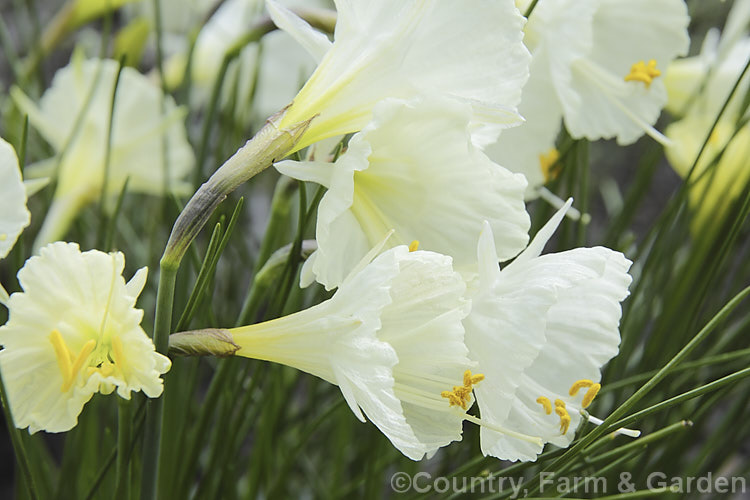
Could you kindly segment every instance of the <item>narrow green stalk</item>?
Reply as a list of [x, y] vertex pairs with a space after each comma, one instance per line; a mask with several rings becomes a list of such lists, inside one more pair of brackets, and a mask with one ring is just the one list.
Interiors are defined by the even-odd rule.
[[654, 489], [636, 491], [601, 497], [600, 500], [626, 500], [638, 498], [659, 497], [665, 494], [675, 494], [680, 492], [676, 487], [663, 487]]
[[[114, 116], [116, 103], [117, 91], [123, 67], [123, 58], [119, 62], [112, 88], [106, 138], [104, 157], [104, 172], [99, 201], [100, 217], [100, 225], [98, 233], [99, 237], [106, 236], [106, 231], [105, 227], [107, 222], [106, 209], [105, 205], [106, 201], [109, 182], [111, 161], [112, 138], [113, 132]], [[99, 242], [104, 244], [104, 241]]]
[[732, 374], [676, 396], [644, 409], [614, 423], [609, 427], [613, 430], [628, 425], [652, 413], [660, 411], [671, 407], [683, 402], [717, 390], [729, 384], [733, 383], [746, 377], [750, 376], [750, 367], [749, 367]]
[[106, 233], [104, 241], [104, 246], [102, 247], [105, 251], [109, 251], [113, 250], [114, 237], [116, 229], [118, 218], [121, 211], [127, 189], [130, 181], [129, 175], [124, 182], [116, 203], [115, 208], [112, 214], [106, 229]]
[[20, 476], [23, 478], [23, 483], [29, 496], [33, 500], [37, 500], [39, 497], [29, 463], [29, 459], [18, 429], [15, 427], [14, 423], [8, 402], [6, 390], [0, 373], [0, 396], [8, 431], [16, 458], [16, 462], [21, 472]]
[[[681, 364], [673, 369], [670, 373], [679, 373], [697, 368], [719, 364], [723, 365], [736, 360], [750, 357], [750, 348], [748, 348], [726, 353], [702, 358], [694, 361]], [[633, 384], [646, 381], [658, 372], [658, 370], [654, 370], [623, 379], [611, 382], [603, 386], [599, 394], [601, 394]]]
[[193, 288], [183, 313], [177, 323], [176, 331], [181, 331], [186, 328], [193, 316], [208, 280], [208, 276], [210, 272], [210, 263], [214, 254], [218, 249], [221, 236], [221, 224], [217, 223], [211, 236], [204, 259], [201, 266]]
[[116, 477], [115, 500], [121, 500], [129, 497], [129, 492], [130, 480], [129, 476], [130, 468], [130, 451], [132, 426], [131, 401], [122, 398], [118, 398], [118, 424]]
[[[108, 457], [105, 461], [92, 482], [87, 494], [84, 498], [86, 500], [91, 500], [98, 490], [109, 470], [115, 462], [118, 454], [118, 449], [113, 449]], [[135, 431], [132, 434], [128, 450], [128, 452], [131, 456], [137, 440], [140, 436], [142, 431], [145, 418], [146, 401], [142, 401], [138, 408], [134, 419], [136, 423]]]
[[524, 14], [524, 18], [525, 17], [528, 19], [531, 14], [536, 6], [539, 0], [533, 0], [531, 4], [529, 6]]
[[[151, 500], [156, 498], [157, 488], [159, 456], [161, 441], [161, 428], [163, 413], [163, 398], [159, 397], [148, 402], [146, 417], [143, 450], [143, 471], [141, 487], [141, 500]], [[176, 279], [179, 263], [163, 258], [160, 264], [160, 274], [157, 295], [156, 311], [153, 340], [157, 352], [167, 355]]]
[[585, 462], [589, 464], [593, 464], [598, 462], [610, 460], [636, 449], [647, 446], [648, 444], [662, 439], [678, 431], [692, 427], [692, 422], [683, 420], [658, 431], [649, 434], [641, 438], [632, 441], [624, 445], [592, 457], [586, 457]]

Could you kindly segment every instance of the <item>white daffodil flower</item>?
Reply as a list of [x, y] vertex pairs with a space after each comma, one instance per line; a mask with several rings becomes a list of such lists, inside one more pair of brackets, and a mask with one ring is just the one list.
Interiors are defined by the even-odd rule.
[[0, 328], [0, 367], [15, 425], [20, 428], [28, 427], [31, 434], [38, 431], [63, 432], [74, 427], [84, 404], [97, 392], [108, 394], [115, 390], [122, 398], [129, 399], [131, 391], [143, 391], [148, 397], [157, 397], [162, 393], [163, 385], [160, 375], [169, 370], [169, 358], [155, 352], [153, 344], [140, 325], [143, 312], [134, 306], [146, 280], [146, 267], [139, 270], [128, 283], [123, 279], [124, 257], [121, 252], [108, 254], [97, 250], [81, 252], [76, 243], [55, 242], [42, 248], [38, 256], [31, 257], [17, 275], [24, 292], [11, 294], [9, 302], [9, 321]]
[[374, 104], [387, 97], [408, 99], [427, 91], [471, 102], [475, 113], [472, 129], [475, 143], [484, 145], [495, 140], [500, 129], [520, 122], [515, 109], [520, 99], [521, 88], [528, 78], [529, 54], [522, 42], [523, 19], [512, 0], [448, 2], [433, 0], [383, 0], [375, 2], [363, 0], [336, 0], [338, 16], [333, 42], [291, 12], [272, 0], [266, 2], [276, 25], [289, 33], [319, 61], [318, 67], [276, 125], [282, 130], [314, 118], [294, 150], [298, 150], [322, 139], [360, 130], [369, 122]]
[[317, 182], [329, 188], [319, 204], [316, 234], [318, 249], [305, 264], [302, 275], [303, 286], [309, 284], [314, 277], [328, 289], [338, 286], [365, 254], [391, 229], [396, 230], [390, 240], [394, 245], [407, 244], [416, 240], [420, 248], [450, 255], [457, 270], [474, 272], [476, 264], [475, 235], [479, 233], [483, 220], [488, 220], [496, 233], [497, 259], [506, 260], [518, 254], [528, 242], [529, 219], [523, 200], [526, 183], [522, 175], [514, 174], [493, 162], [471, 142], [472, 105], [451, 99], [430, 97], [406, 101], [391, 99], [383, 101], [374, 108], [372, 122], [352, 138], [346, 151], [335, 163], [286, 161], [275, 164], [279, 171], [294, 178]]
[[[566, 127], [573, 137], [594, 140], [602, 138], [616, 138], [619, 144], [630, 144], [646, 133], [664, 143], [668, 142], [653, 126], [666, 102], [666, 91], [659, 76], [674, 58], [687, 52], [689, 44], [687, 29], [689, 18], [684, 0], [545, 0], [536, 5], [525, 28], [525, 41], [535, 58], [540, 56], [544, 61], [538, 68], [549, 82], [547, 90], [532, 88], [528, 99], [546, 98], [545, 92], [553, 93], [559, 102]], [[527, 153], [527, 160], [533, 163], [534, 155], [545, 154], [549, 143], [549, 133], [541, 137], [534, 153]], [[530, 0], [520, 1], [522, 11], [530, 4]], [[528, 163], [518, 168], [533, 170], [533, 165]], [[530, 126], [530, 132], [544, 124]], [[548, 120], [556, 120], [554, 113]]]
[[12, 248], [23, 229], [29, 225], [31, 216], [27, 208], [27, 195], [21, 176], [18, 158], [12, 145], [0, 137], [0, 259], [6, 257]]
[[17, 86], [11, 89], [12, 97], [31, 123], [57, 152], [56, 156], [26, 170], [29, 176], [51, 176], [56, 170], [57, 186], [53, 201], [35, 243], [35, 248], [63, 237], [72, 221], [83, 207], [99, 199], [106, 183], [105, 200], [111, 204], [117, 197], [127, 179], [129, 191], [161, 195], [168, 191], [189, 193], [192, 188], [184, 179], [195, 163], [193, 152], [187, 140], [183, 121], [185, 110], [176, 106], [171, 96], [164, 96], [159, 88], [132, 68], [123, 68], [117, 88], [113, 117], [109, 169], [104, 168], [114, 85], [119, 63], [112, 60], [84, 60], [76, 53], [69, 65], [57, 72], [50, 87], [42, 97], [38, 107]]
[[588, 406], [599, 388], [600, 367], [618, 353], [621, 310], [620, 302], [628, 295], [630, 262], [622, 254], [603, 247], [581, 248], [554, 254], [539, 255], [570, 205], [570, 200], [540, 231], [524, 252], [501, 271], [498, 266], [491, 227], [486, 224], [480, 237], [478, 252], [480, 268], [479, 279], [471, 295], [472, 311], [464, 321], [469, 357], [478, 363], [474, 369], [486, 378], [475, 390], [482, 421], [541, 439], [537, 442], [497, 432], [488, 425], [481, 429], [481, 445], [483, 454], [509, 460], [535, 460], [547, 441], [562, 447], [569, 446], [581, 417], [580, 410]]
[[461, 438], [463, 412], [450, 406], [440, 392], [462, 379], [463, 373], [471, 366], [463, 340], [462, 320], [468, 312], [468, 304], [463, 298], [465, 285], [460, 275], [453, 271], [449, 257], [426, 251], [411, 251], [405, 246], [398, 246], [383, 253], [364, 267], [354, 271], [332, 298], [318, 305], [291, 315], [263, 323], [227, 330], [235, 344], [241, 347], [235, 355], [281, 363], [305, 371], [338, 386], [354, 414], [363, 422], [366, 415], [403, 454], [415, 460], [432, 455], [438, 448]]

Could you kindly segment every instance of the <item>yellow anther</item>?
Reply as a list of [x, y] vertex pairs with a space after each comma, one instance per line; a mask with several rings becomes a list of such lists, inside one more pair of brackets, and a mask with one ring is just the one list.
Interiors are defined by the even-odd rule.
[[648, 89], [654, 78], [655, 78], [661, 75], [661, 71], [655, 66], [657, 65], [656, 61], [652, 59], [647, 64], [642, 60], [632, 65], [631, 68], [630, 73], [624, 77], [624, 81], [638, 81], [643, 82]]
[[558, 162], [560, 158], [560, 153], [556, 148], [552, 148], [545, 153], [539, 155], [540, 168], [543, 174], [545, 183], [556, 178], [559, 172]]
[[120, 337], [112, 337], [112, 356], [113, 360], [121, 372], [125, 371], [126, 363], [123, 348], [122, 342]]
[[72, 368], [72, 354], [65, 343], [63, 338], [58, 330], [53, 330], [49, 337], [54, 349], [58, 364], [63, 377], [63, 385], [61, 390], [64, 392], [69, 378], [72, 378], [71, 374]]
[[483, 380], [484, 380], [485, 376], [481, 374], [472, 375], [471, 370], [465, 370], [463, 377], [463, 383], [465, 388], [471, 389], [472, 385], [477, 384]]
[[470, 400], [470, 396], [474, 385], [480, 382], [484, 379], [484, 375], [480, 374], [472, 375], [471, 370], [466, 370], [463, 375], [463, 386], [454, 386], [452, 391], [445, 391], [441, 392], [441, 396], [448, 399], [450, 406], [459, 406], [465, 410], [468, 408], [468, 404]]
[[8, 236], [6, 233], [0, 233], [0, 241], [6, 241]]
[[589, 387], [583, 398], [581, 405], [584, 409], [588, 407], [594, 399], [598, 393], [601, 388], [601, 385], [597, 383]]
[[461, 397], [457, 395], [452, 391], [441, 391], [441, 397], [449, 399], [449, 406], [459, 406], [466, 410], [466, 404]]
[[85, 343], [75, 360], [70, 370], [68, 379], [66, 379], [61, 389], [63, 392], [67, 392], [73, 384], [75, 377], [82, 368], [84, 363], [96, 346], [96, 341], [92, 339]]
[[410, 252], [414, 252], [418, 250], [419, 246], [419, 242], [418, 240], [414, 240], [409, 244], [409, 246], [408, 248]]
[[570, 415], [566, 415], [561, 417], [560, 426], [560, 430], [563, 435], [567, 433], [568, 432], [571, 421]]
[[593, 381], [586, 379], [582, 379], [573, 383], [569, 390], [569, 396], [575, 396], [581, 388], [588, 388], [595, 384]]
[[571, 418], [567, 410], [562, 406], [556, 406], [555, 412], [560, 418], [560, 430], [562, 434], [567, 433], [571, 422]]
[[548, 397], [541, 396], [536, 399], [536, 402], [542, 405], [544, 409], [546, 414], [549, 415], [552, 413], [552, 405]]
[[555, 399], [554, 403], [556, 408], [558, 407], [565, 408], [566, 408], [566, 404], [563, 400], [559, 399]]

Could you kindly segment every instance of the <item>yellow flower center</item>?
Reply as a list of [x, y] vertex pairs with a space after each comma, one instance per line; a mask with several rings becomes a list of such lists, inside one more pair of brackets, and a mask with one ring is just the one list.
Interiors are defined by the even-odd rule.
[[106, 377], [117, 372], [121, 375], [125, 370], [126, 365], [121, 338], [117, 337], [112, 338], [111, 350], [98, 358], [105, 358], [100, 361], [91, 357], [97, 346], [97, 340], [89, 339], [83, 346], [77, 355], [72, 352], [65, 342], [59, 330], [53, 330], [49, 337], [52, 344], [63, 379], [61, 390], [64, 393], [69, 391], [73, 385], [79, 373], [85, 365], [96, 362], [96, 366], [88, 366], [86, 370], [86, 376], [89, 377], [97, 372]]
[[[586, 379], [581, 379], [573, 383], [569, 390], [569, 396], [576, 396], [581, 389], [586, 388], [587, 390], [581, 402], [581, 408], [587, 408], [596, 396], [601, 388], [601, 385], [590, 380]], [[561, 399], [555, 399], [554, 404], [554, 412], [560, 419], [560, 430], [563, 435], [567, 433], [569, 429], [571, 421], [570, 415], [566, 407], [566, 403]], [[540, 395], [536, 400], [543, 408], [546, 414], [549, 415], [552, 413], [552, 404], [549, 398]]]
[[414, 240], [409, 244], [409, 246], [408, 248], [410, 252], [414, 252], [418, 250], [419, 246], [419, 242], [418, 240]]
[[649, 87], [653, 80], [655, 78], [661, 75], [661, 71], [655, 66], [657, 65], [656, 61], [652, 59], [647, 63], [640, 61], [632, 65], [629, 74], [624, 77], [624, 81], [639, 81], [644, 83], [647, 88]]
[[540, 168], [543, 174], [545, 183], [556, 178], [558, 175], [560, 170], [559, 165], [560, 153], [556, 148], [552, 148], [545, 153], [539, 155]]
[[451, 391], [445, 391], [441, 392], [441, 396], [449, 400], [449, 406], [459, 406], [466, 411], [470, 398], [473, 386], [485, 379], [483, 374], [472, 375], [471, 370], [465, 370], [463, 377], [463, 386], [454, 386]]

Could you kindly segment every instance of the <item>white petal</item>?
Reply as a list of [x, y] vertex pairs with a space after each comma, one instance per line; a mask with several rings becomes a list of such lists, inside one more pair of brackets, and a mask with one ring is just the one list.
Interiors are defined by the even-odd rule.
[[[477, 115], [487, 115], [488, 108], [495, 108], [502, 116], [509, 108], [512, 112], [520, 99], [521, 88], [528, 76], [529, 54], [521, 40], [523, 20], [512, 0], [488, 2], [473, 0], [460, 3], [410, 0], [402, 1], [356, 2], [342, 0], [337, 2], [338, 18], [333, 45], [284, 116], [281, 126], [288, 126], [316, 116], [297, 148], [301, 148], [326, 137], [358, 131], [369, 121], [374, 104], [387, 97], [410, 98], [427, 91], [481, 103]], [[479, 133], [482, 124], [478, 120], [471, 129]]]
[[532, 241], [528, 246], [514, 261], [519, 263], [527, 261], [540, 256], [546, 244], [552, 236], [558, 227], [568, 210], [572, 206], [573, 199], [569, 198], [566, 202], [538, 232]]
[[10, 252], [23, 229], [29, 225], [31, 216], [26, 206], [27, 199], [24, 185], [21, 178], [21, 174], [16, 153], [12, 146], [0, 137], [0, 259], [4, 258]]
[[[580, 392], [577, 398], [571, 398], [566, 391], [576, 380], [587, 379], [597, 382], [600, 378], [600, 367], [618, 352], [621, 309], [620, 303], [627, 295], [631, 279], [627, 273], [630, 263], [622, 254], [602, 247], [582, 248], [556, 254], [545, 255], [525, 262], [511, 264], [501, 274], [512, 271], [529, 283], [537, 282], [556, 292], [556, 301], [544, 313], [546, 321], [543, 344], [534, 360], [517, 380], [516, 402], [510, 406], [505, 419], [498, 422], [504, 427], [540, 437], [559, 446], [567, 446], [572, 438], [580, 417], [575, 408], [580, 408]], [[540, 450], [536, 445], [504, 436], [482, 428], [482, 448], [484, 453], [510, 460], [533, 460]], [[547, 416], [536, 400], [540, 396], [567, 401], [572, 423], [567, 434], [561, 435], [559, 431], [559, 419], [553, 414]], [[484, 419], [486, 407], [491, 409], [490, 415], [503, 415], [498, 401], [484, 394], [486, 380], [476, 393]]]
[[318, 62], [322, 59], [331, 47], [332, 44], [324, 34], [312, 28], [307, 22], [300, 18], [290, 10], [273, 0], [266, 0], [266, 4], [272, 19], [276, 26], [288, 33]]
[[469, 134], [471, 111], [469, 105], [448, 99], [429, 98], [407, 102], [387, 99], [376, 107], [373, 122], [351, 140], [349, 148], [334, 165], [330, 188], [320, 204], [316, 234], [319, 250], [314, 269], [320, 282], [333, 287], [351, 270], [352, 263], [356, 262], [390, 230], [396, 229], [389, 245], [406, 244], [418, 240], [420, 248], [450, 255], [457, 269], [475, 271], [477, 235], [486, 219], [494, 230], [497, 257], [504, 260], [516, 255], [526, 243], [529, 222], [523, 199], [526, 179], [493, 163], [471, 143]]
[[562, 123], [562, 110], [556, 96], [549, 71], [549, 63], [547, 59], [547, 51], [541, 50], [534, 53], [530, 69], [530, 78], [523, 90], [519, 111], [525, 121], [516, 127], [503, 131], [498, 141], [486, 147], [485, 152], [492, 160], [514, 172], [523, 174], [528, 182], [526, 199], [537, 198], [537, 189], [546, 182], [540, 163], [540, 156], [549, 152], [555, 145], [555, 141]]
[[319, 161], [303, 161], [286, 160], [275, 163], [274, 166], [281, 174], [286, 175], [292, 178], [308, 182], [314, 182], [328, 188], [330, 186], [334, 168], [330, 163]]
[[127, 282], [126, 286], [126, 290], [129, 295], [135, 299], [140, 295], [147, 281], [148, 271], [148, 267], [143, 267], [138, 269], [131, 279]]

